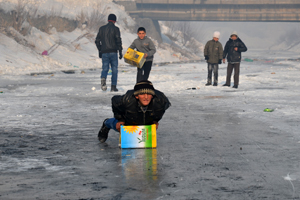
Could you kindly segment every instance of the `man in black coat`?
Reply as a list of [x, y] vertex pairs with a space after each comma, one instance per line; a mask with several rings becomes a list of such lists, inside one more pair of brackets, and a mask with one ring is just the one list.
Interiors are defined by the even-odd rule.
[[101, 88], [103, 91], [107, 91], [106, 80], [109, 69], [109, 65], [111, 65], [112, 72], [111, 83], [111, 91], [114, 92], [119, 91], [116, 87], [117, 83], [118, 69], [118, 57], [117, 53], [119, 50], [119, 59], [122, 59], [123, 55], [122, 54], [122, 43], [119, 28], [115, 26], [115, 23], [117, 19], [115, 15], [111, 13], [108, 17], [108, 23], [105, 25], [100, 27], [95, 41], [97, 48], [99, 52], [99, 58], [102, 58], [102, 63], [101, 84]]
[[240, 38], [238, 36], [237, 32], [235, 31], [234, 30], [230, 37], [225, 46], [223, 53], [223, 63], [225, 63], [225, 58], [227, 57], [228, 66], [227, 67], [227, 74], [226, 83], [222, 86], [226, 86], [230, 87], [231, 77], [231, 75], [234, 68], [234, 84], [233, 88], [238, 88], [239, 80], [240, 65], [241, 59], [241, 52], [246, 52], [247, 48]]
[[127, 91], [125, 95], [117, 95], [112, 98], [112, 109], [114, 114], [114, 118], [105, 119], [101, 128], [98, 134], [98, 138], [101, 143], [105, 142], [107, 139], [109, 130], [113, 129], [118, 132], [120, 132], [120, 125], [147, 125], [156, 124], [156, 128], [158, 127], [158, 123], [161, 119], [166, 111], [171, 105], [168, 99], [161, 91], [155, 90], [151, 82], [146, 80], [144, 80], [139, 82], [134, 86], [134, 90]]

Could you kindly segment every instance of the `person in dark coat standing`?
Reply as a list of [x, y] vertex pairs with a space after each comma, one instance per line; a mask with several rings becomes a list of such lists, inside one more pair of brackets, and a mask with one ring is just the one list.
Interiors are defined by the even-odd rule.
[[234, 68], [234, 84], [233, 88], [238, 88], [239, 82], [240, 65], [241, 59], [241, 52], [246, 52], [247, 48], [240, 38], [238, 36], [237, 32], [233, 31], [230, 37], [225, 46], [223, 54], [223, 63], [225, 63], [225, 58], [227, 57], [228, 66], [227, 67], [227, 74], [226, 83], [222, 86], [226, 86], [230, 87], [231, 79], [231, 75]]
[[117, 95], [112, 98], [112, 109], [114, 114], [114, 118], [105, 119], [101, 128], [98, 134], [98, 138], [101, 143], [105, 142], [108, 137], [109, 130], [112, 129], [120, 133], [120, 125], [147, 125], [156, 124], [156, 128], [158, 127], [158, 123], [161, 119], [166, 111], [171, 105], [168, 99], [161, 91], [155, 90], [151, 82], [147, 80], [143, 80], [135, 84], [134, 90], [129, 90], [123, 95]]
[[102, 58], [102, 62], [101, 83], [101, 89], [104, 91], [108, 90], [107, 89], [106, 80], [109, 69], [109, 65], [111, 65], [112, 74], [111, 81], [111, 92], [115, 92], [119, 90], [116, 88], [117, 84], [118, 70], [118, 57], [117, 53], [119, 50], [119, 59], [122, 59], [123, 55], [122, 54], [122, 43], [119, 28], [115, 26], [116, 20], [117, 20], [116, 15], [112, 14], [111, 13], [108, 17], [108, 23], [105, 25], [100, 27], [95, 41], [97, 48], [99, 52], [99, 58]]
[[220, 32], [216, 31], [215, 31], [213, 35], [213, 39], [208, 41], [205, 46], [204, 51], [204, 56], [206, 61], [207, 59], [208, 67], [208, 74], [206, 86], [208, 86], [212, 84], [212, 70], [214, 73], [214, 81], [213, 86], [217, 86], [218, 84], [218, 64], [220, 64], [222, 63], [223, 53], [223, 49], [222, 44], [218, 41], [220, 36]]

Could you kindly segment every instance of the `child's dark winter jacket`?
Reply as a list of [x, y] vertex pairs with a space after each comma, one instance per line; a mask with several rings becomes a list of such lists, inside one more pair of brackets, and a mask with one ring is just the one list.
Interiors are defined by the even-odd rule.
[[161, 91], [155, 90], [155, 94], [149, 105], [147, 107], [146, 111], [142, 110], [138, 100], [133, 96], [134, 90], [130, 90], [124, 95], [117, 95], [112, 98], [112, 107], [114, 115], [114, 118], [121, 122], [125, 122], [125, 125], [150, 125], [154, 122], [158, 122], [163, 116], [165, 112], [169, 107], [171, 105], [168, 99]]
[[208, 58], [207, 62], [211, 64], [218, 64], [219, 62], [223, 57], [223, 49], [222, 44], [218, 41], [211, 40], [207, 42], [204, 49], [204, 54], [205, 58], [207, 56]]
[[[227, 55], [227, 61], [230, 63], [237, 63], [241, 62], [241, 52], [246, 52], [247, 50], [247, 48], [240, 38], [235, 39], [237, 40], [232, 40], [231, 37], [227, 42], [225, 46], [223, 54], [223, 58], [226, 58]], [[238, 51], [235, 51], [234, 48], [237, 47], [238, 49]]]

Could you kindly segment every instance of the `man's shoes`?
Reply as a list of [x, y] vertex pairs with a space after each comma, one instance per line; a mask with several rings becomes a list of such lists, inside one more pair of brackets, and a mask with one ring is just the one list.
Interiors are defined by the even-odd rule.
[[111, 85], [111, 92], [117, 92], [118, 90], [116, 87], [116, 85]]
[[107, 90], [106, 79], [105, 78], [101, 78], [101, 88], [104, 92], [105, 91]]
[[233, 88], [237, 89], [238, 87], [238, 85], [234, 85]]
[[217, 86], [219, 84], [215, 83], [214, 82], [213, 86]]
[[107, 140], [109, 131], [110, 130], [105, 124], [105, 123], [107, 119], [105, 119], [101, 128], [98, 134], [98, 138], [101, 143], [103, 143]]
[[206, 83], [205, 86], [207, 86], [211, 85], [211, 83]]
[[231, 87], [229, 86], [231, 85], [227, 84], [222, 85], [224, 86]]

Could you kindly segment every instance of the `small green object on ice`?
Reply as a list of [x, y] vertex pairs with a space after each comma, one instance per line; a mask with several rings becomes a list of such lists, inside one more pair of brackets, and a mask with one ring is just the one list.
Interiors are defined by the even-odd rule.
[[245, 58], [244, 61], [251, 62], [253, 62], [253, 59]]
[[266, 108], [265, 110], [264, 108], [264, 112], [273, 112], [275, 110], [273, 109]]

